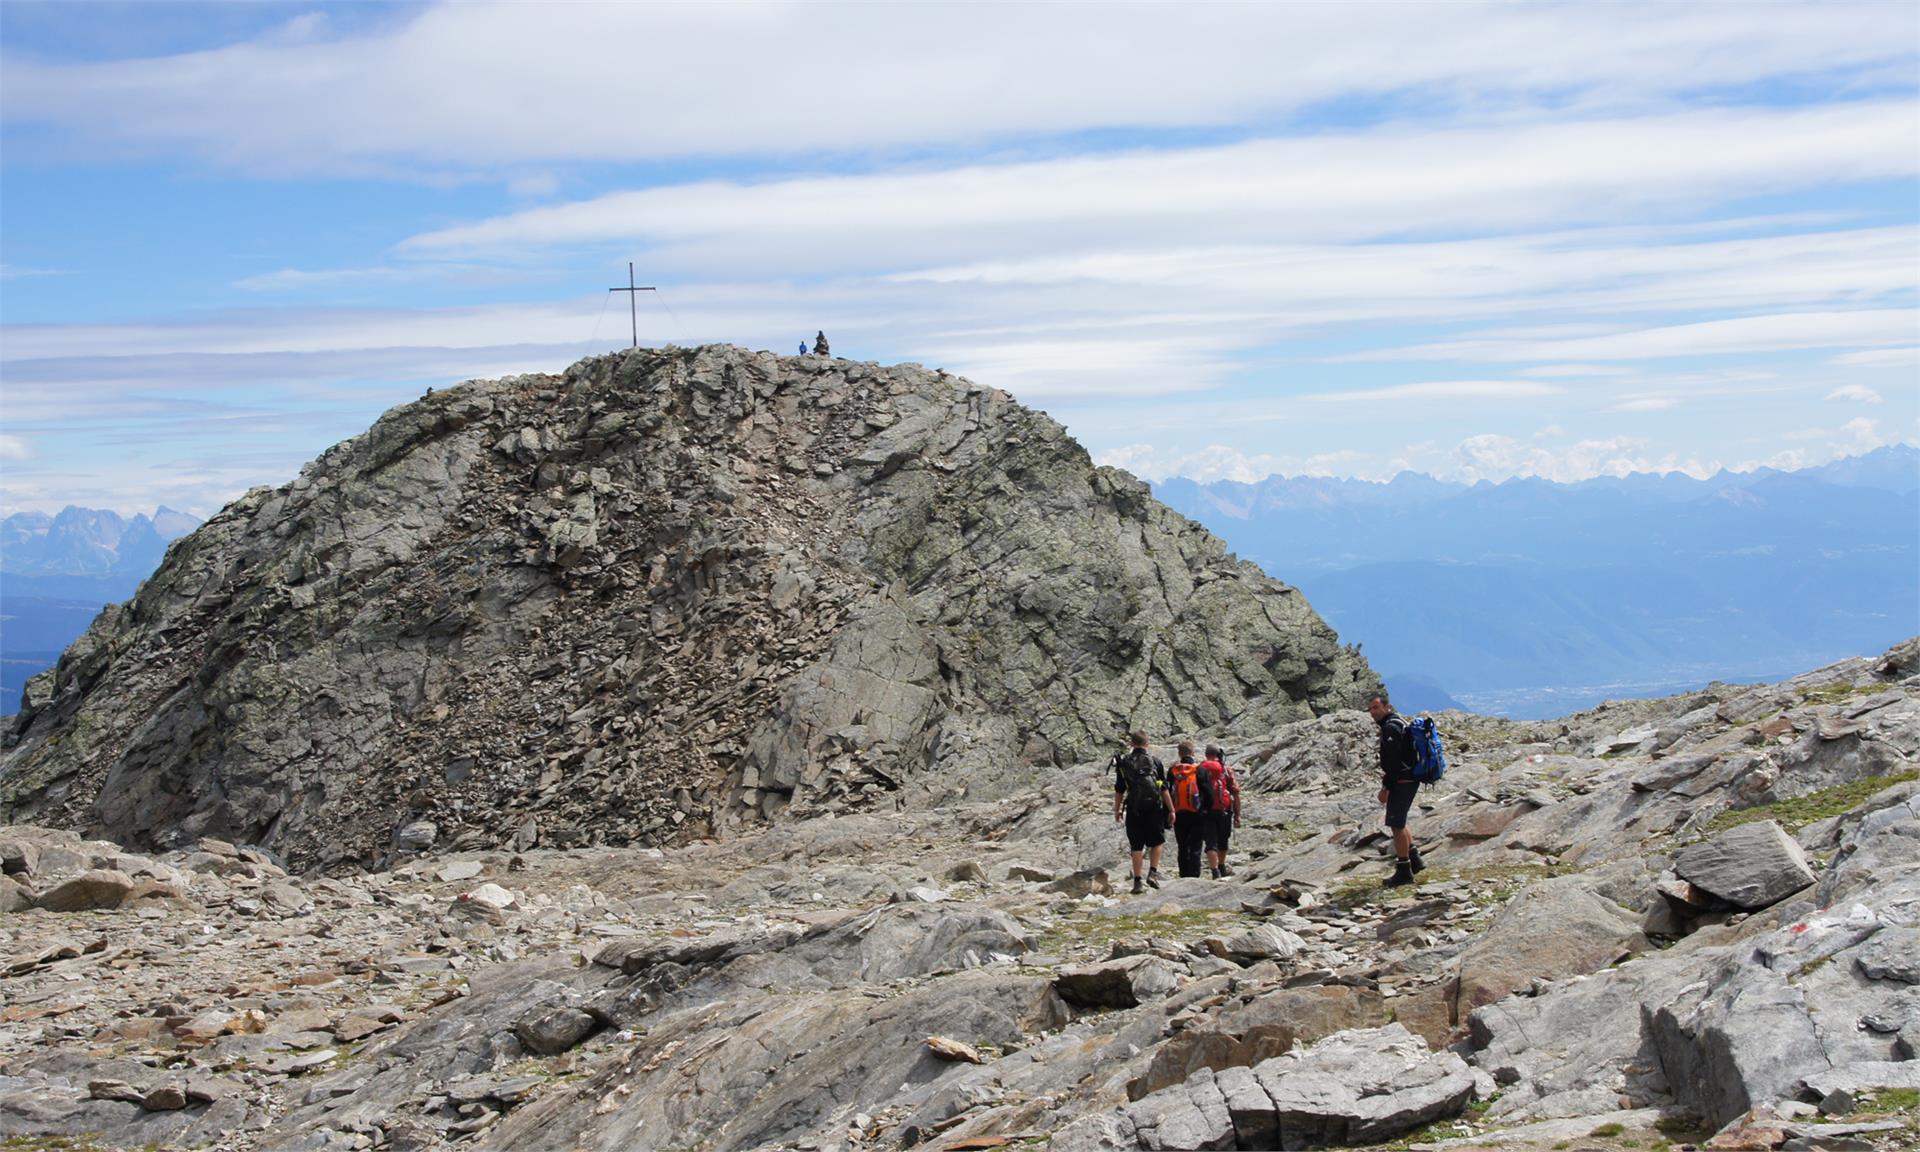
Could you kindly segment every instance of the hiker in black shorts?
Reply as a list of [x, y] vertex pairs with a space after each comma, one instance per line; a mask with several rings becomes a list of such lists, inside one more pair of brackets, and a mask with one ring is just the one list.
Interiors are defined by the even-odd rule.
[[1129, 749], [1115, 755], [1112, 762], [1115, 772], [1114, 817], [1117, 823], [1124, 820], [1131, 857], [1132, 892], [1137, 894], [1143, 891], [1143, 855], [1148, 863], [1144, 883], [1158, 889], [1160, 878], [1158, 867], [1172, 808], [1164, 765], [1147, 751], [1148, 739], [1144, 733], [1134, 732], [1129, 735]]
[[1375, 695], [1369, 699], [1368, 712], [1379, 728], [1379, 760], [1383, 783], [1376, 799], [1386, 807], [1385, 824], [1391, 830], [1396, 862], [1395, 873], [1384, 883], [1388, 888], [1414, 883], [1414, 875], [1425, 867], [1406, 824], [1418, 785], [1411, 775], [1417, 758], [1412, 735], [1405, 721], [1394, 712], [1386, 695]]

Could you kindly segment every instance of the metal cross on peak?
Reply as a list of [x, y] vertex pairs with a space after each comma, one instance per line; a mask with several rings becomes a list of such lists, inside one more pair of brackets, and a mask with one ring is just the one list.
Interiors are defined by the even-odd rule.
[[634, 265], [629, 261], [629, 285], [623, 288], [619, 287], [610, 288], [609, 292], [628, 292], [630, 305], [630, 320], [632, 327], [632, 346], [637, 348], [637, 311], [635, 304], [638, 291], [657, 291], [656, 287], [644, 286], [636, 286], [634, 282]]

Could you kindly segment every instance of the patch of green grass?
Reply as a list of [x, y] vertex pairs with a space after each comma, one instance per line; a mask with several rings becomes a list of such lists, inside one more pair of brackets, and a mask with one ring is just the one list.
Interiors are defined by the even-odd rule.
[[89, 1134], [78, 1137], [55, 1135], [13, 1135], [0, 1140], [0, 1148], [12, 1152], [109, 1152], [96, 1139], [97, 1134]]
[[1700, 1116], [1690, 1113], [1677, 1113], [1658, 1118], [1653, 1127], [1664, 1136], [1685, 1143], [1699, 1143], [1711, 1136], [1713, 1129], [1705, 1124]]
[[1802, 796], [1773, 803], [1722, 812], [1707, 823], [1703, 831], [1709, 836], [1749, 822], [1772, 819], [1790, 833], [1827, 818], [1844, 814], [1886, 788], [1920, 778], [1920, 770], [1872, 777], [1821, 790]]
[[1913, 1117], [1920, 1117], [1920, 1089], [1902, 1089], [1880, 1089], [1874, 1093], [1873, 1111], [1895, 1113]]
[[1621, 1135], [1625, 1130], [1625, 1126], [1617, 1122], [1610, 1122], [1598, 1126], [1590, 1131], [1589, 1136], [1604, 1138]]
[[1801, 692], [1802, 701], [1812, 704], [1828, 704], [1839, 703], [1855, 696], [1872, 695], [1885, 689], [1885, 685], [1871, 682], [1864, 685], [1856, 685], [1845, 682], [1840, 682]]
[[1035, 950], [1046, 953], [1077, 945], [1098, 944], [1155, 937], [1182, 937], [1230, 925], [1245, 918], [1241, 913], [1219, 909], [1189, 909], [1173, 913], [1149, 912], [1136, 915], [1110, 916], [1080, 916], [1059, 921], [1040, 937]]

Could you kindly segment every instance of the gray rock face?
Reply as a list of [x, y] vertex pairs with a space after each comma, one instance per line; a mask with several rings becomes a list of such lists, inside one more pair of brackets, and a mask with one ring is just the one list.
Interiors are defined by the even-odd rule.
[[[1138, 1146], [1149, 1149], [1308, 1148], [1383, 1142], [1443, 1116], [1459, 1113], [1473, 1091], [1473, 1077], [1463, 1060], [1452, 1052], [1430, 1053], [1420, 1039], [1396, 1024], [1374, 1029], [1340, 1032], [1312, 1046], [1264, 1061], [1252, 1068], [1202, 1069], [1182, 1084], [1147, 1096], [1124, 1109]], [[1114, 1125], [1104, 1131], [1116, 1136], [1129, 1125]]]
[[1742, 909], [1762, 909], [1814, 884], [1815, 879], [1802, 848], [1774, 822], [1769, 820], [1738, 825], [1704, 842], [1681, 849], [1675, 856], [1674, 869], [1679, 877], [1711, 895]]
[[987, 799], [1030, 788], [1037, 772], [1100, 754], [1126, 722], [1157, 732], [1294, 720], [1362, 703], [1377, 681], [1291, 588], [1230, 557], [1219, 541], [1152, 500], [1144, 483], [1093, 463], [1059, 425], [999, 392], [939, 372], [714, 348], [645, 350], [580, 362], [563, 375], [471, 382], [390, 411], [365, 434], [329, 450], [286, 487], [253, 490], [178, 544], [132, 602], [107, 611], [28, 697], [0, 763], [0, 818], [98, 829], [122, 842], [166, 847], [204, 834], [273, 846], [300, 868], [375, 862], [387, 852], [506, 844], [535, 816], [541, 844], [675, 843], [765, 817]]

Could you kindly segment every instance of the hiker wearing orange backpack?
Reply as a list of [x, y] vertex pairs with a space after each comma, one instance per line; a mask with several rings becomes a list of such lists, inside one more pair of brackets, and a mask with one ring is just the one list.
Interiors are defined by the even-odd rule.
[[1200, 874], [1207, 807], [1202, 802], [1202, 785], [1192, 742], [1183, 741], [1178, 744], [1179, 762], [1167, 769], [1174, 812], [1174, 828], [1179, 876], [1197, 878]]
[[1202, 826], [1206, 860], [1210, 874], [1215, 880], [1233, 875], [1225, 860], [1232, 829], [1239, 827], [1241, 822], [1240, 790], [1235, 772], [1225, 761], [1224, 749], [1217, 745], [1208, 745], [1205, 758], [1199, 765], [1202, 800], [1209, 806]]

